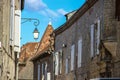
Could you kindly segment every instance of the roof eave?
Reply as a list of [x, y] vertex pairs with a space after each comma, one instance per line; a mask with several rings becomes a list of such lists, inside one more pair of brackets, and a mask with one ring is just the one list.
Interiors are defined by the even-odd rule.
[[98, 0], [91, 0], [90, 2], [86, 1], [81, 8], [77, 10], [75, 14], [68, 20], [67, 21], [66, 23], [55, 30], [54, 31], [56, 37], [58, 35], [67, 29], [77, 20], [87, 11], [88, 11], [88, 9], [92, 7]]

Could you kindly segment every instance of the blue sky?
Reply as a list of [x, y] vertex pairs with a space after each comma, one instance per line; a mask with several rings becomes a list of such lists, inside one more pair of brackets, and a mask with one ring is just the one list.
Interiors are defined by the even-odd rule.
[[[25, 44], [29, 42], [39, 42], [47, 26], [49, 21], [51, 20], [53, 28], [55, 29], [59, 27], [60, 27], [60, 25], [64, 24], [66, 20], [65, 16], [64, 16], [65, 14], [77, 9], [78, 9], [84, 4], [85, 0], [25, 0], [25, 4], [24, 9], [22, 12], [22, 18], [31, 18], [35, 18], [39, 19], [40, 23], [37, 27], [40, 33], [39, 35], [39, 39], [38, 40], [34, 40], [33, 35], [33, 31], [35, 27], [33, 23], [35, 21], [28, 22], [21, 24], [21, 45]], [[22, 19], [22, 23], [24, 20]]]

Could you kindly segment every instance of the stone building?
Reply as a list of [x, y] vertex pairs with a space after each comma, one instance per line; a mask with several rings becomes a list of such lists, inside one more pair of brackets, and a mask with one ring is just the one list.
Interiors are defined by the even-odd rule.
[[18, 63], [19, 67], [18, 76], [18, 80], [33, 80], [33, 63], [29, 61], [32, 55], [33, 56], [34, 56], [37, 49], [39, 45], [39, 42], [30, 42], [26, 44], [21, 47], [21, 50], [19, 60], [19, 65]]
[[53, 80], [53, 59], [52, 55], [53, 57], [52, 53], [54, 49], [53, 44], [54, 46], [54, 38], [52, 36], [53, 28], [51, 24], [52, 23], [49, 23], [43, 36], [41, 40], [38, 48], [35, 55], [31, 58], [32, 63], [33, 61], [34, 67], [34, 71], [33, 75], [34, 73], [33, 77], [34, 75], [34, 80]]
[[120, 64], [119, 59], [120, 59], [119, 54], [119, 49], [120, 51], [119, 44], [119, 31], [120, 21], [119, 23], [120, 17], [120, 1], [118, 0], [86, 0], [86, 1], [82, 7], [72, 16], [67, 21], [67, 22], [54, 31], [55, 35], [55, 48], [54, 59], [55, 57], [54, 66], [55, 74], [54, 76], [55, 80], [88, 80], [96, 78], [111, 77], [120, 77], [119, 68]]
[[0, 0], [0, 80], [17, 80], [17, 59], [19, 55], [20, 49], [20, 28], [21, 14], [21, 10], [22, 10], [24, 6], [20, 3], [24, 3], [23, 0]]

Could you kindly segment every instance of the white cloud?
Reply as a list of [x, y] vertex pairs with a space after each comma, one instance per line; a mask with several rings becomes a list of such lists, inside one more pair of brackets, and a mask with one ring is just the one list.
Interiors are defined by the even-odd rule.
[[24, 0], [27, 2], [25, 2], [27, 6], [28, 9], [31, 9], [36, 11], [45, 9], [46, 7], [47, 9], [47, 5], [41, 0]]
[[50, 14], [51, 16], [58, 17], [58, 16], [57, 12], [54, 12], [54, 11], [50, 9], [47, 9], [45, 10], [48, 15]]
[[40, 14], [44, 16], [48, 16], [45, 11], [39, 11]]
[[39, 12], [41, 15], [51, 17], [58, 17], [58, 13], [48, 8], [47, 4], [46, 4], [41, 0], [26, 0], [27, 9], [30, 10]]
[[68, 12], [63, 9], [59, 9], [56, 11], [60, 14], [64, 15], [68, 13]]

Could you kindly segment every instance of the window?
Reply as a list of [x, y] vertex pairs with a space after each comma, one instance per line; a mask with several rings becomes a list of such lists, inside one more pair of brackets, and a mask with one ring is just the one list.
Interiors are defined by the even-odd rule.
[[91, 25], [91, 57], [93, 57], [94, 53], [94, 25]]
[[59, 65], [59, 53], [57, 51], [55, 54], [55, 75], [58, 75]]
[[74, 70], [74, 55], [75, 45], [72, 45], [71, 48], [71, 70]]
[[59, 63], [59, 72], [61, 75], [62, 71], [62, 66], [63, 54], [61, 49], [59, 52], [59, 60], [60, 58]]
[[60, 51], [55, 53], [55, 75], [61, 74], [62, 72], [62, 66], [63, 62], [62, 64], [63, 60], [62, 62], [63, 58], [63, 54], [61, 49]]
[[14, 33], [14, 11], [15, 9], [14, 0], [10, 0], [10, 45], [13, 46], [13, 38], [14, 36], [13, 37]]
[[82, 40], [81, 38], [78, 42], [78, 68], [81, 67], [82, 57]]
[[66, 58], [66, 64], [65, 62], [66, 66], [66, 71], [65, 71], [67, 75], [68, 73], [68, 69], [69, 71], [68, 64], [68, 58]]
[[45, 78], [45, 63], [42, 63], [42, 79], [44, 80]]
[[47, 62], [43, 62], [45, 63], [42, 63], [42, 80], [45, 80], [43, 79], [47, 80], [47, 65], [48, 67]]
[[0, 42], [0, 49], [2, 47], [1, 40]]
[[97, 54], [99, 54], [99, 50], [100, 38], [100, 20], [98, 20], [97, 23], [96, 23], [92, 25], [91, 26], [91, 57], [93, 57]]
[[19, 10], [15, 10], [15, 22], [14, 33], [15, 31], [14, 38], [14, 51], [19, 52], [20, 52], [20, 27], [21, 21], [20, 23], [21, 15], [21, 11]]
[[116, 0], [116, 17], [120, 22], [120, 0]]
[[44, 74], [45, 80], [47, 80], [47, 65], [48, 67], [47, 62], [43, 63], [45, 64], [45, 76]]
[[49, 71], [47, 74], [47, 80], [51, 80], [51, 73]]
[[2, 75], [2, 65], [0, 65], [0, 78]]
[[40, 80], [40, 64], [38, 64], [38, 80]]

